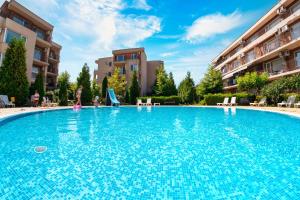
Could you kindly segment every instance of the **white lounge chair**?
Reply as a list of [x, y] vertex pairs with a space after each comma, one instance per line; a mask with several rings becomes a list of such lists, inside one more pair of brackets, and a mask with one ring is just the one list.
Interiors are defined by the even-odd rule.
[[257, 103], [258, 102], [254, 103], [250, 103], [250, 106], [266, 106], [267, 105], [266, 100], [267, 100], [265, 96], [264, 98], [263, 98]]
[[143, 103], [141, 99], [137, 99], [137, 106], [143, 106], [147, 104]]
[[228, 101], [229, 103], [229, 98], [227, 97], [225, 97], [223, 103], [217, 103], [218, 106], [225, 106], [229, 105]]
[[0, 95], [0, 98], [2, 102], [4, 105], [4, 107], [15, 107], [15, 104], [8, 100], [8, 96], [6, 95]]
[[232, 97], [229, 105], [232, 106], [236, 106], [237, 105], [236, 101], [236, 97]]
[[295, 106], [293, 107], [299, 108], [300, 106], [300, 101], [299, 101], [293, 105]]
[[296, 96], [289, 96], [287, 101], [286, 102], [284, 101], [280, 103], [277, 104], [279, 108], [280, 107], [292, 107], [292, 106], [295, 102]]
[[147, 98], [146, 106], [152, 106], [151, 98]]

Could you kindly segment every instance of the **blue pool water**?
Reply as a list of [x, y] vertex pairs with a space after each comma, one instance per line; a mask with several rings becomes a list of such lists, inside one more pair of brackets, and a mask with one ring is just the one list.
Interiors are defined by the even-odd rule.
[[[97, 199], [238, 199], [299, 199], [300, 195], [300, 119], [273, 113], [237, 109], [228, 111], [221, 108], [200, 108], [184, 107], [138, 108], [121, 107], [115, 108], [82, 109], [81, 111], [66, 110], [40, 113], [19, 118], [12, 121], [0, 124], [0, 199]], [[47, 147], [42, 154], [35, 151], [37, 146]]]

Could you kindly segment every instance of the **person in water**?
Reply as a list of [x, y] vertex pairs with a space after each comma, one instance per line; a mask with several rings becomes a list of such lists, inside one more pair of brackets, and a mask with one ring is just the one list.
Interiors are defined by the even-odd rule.
[[77, 106], [81, 106], [81, 98], [82, 88], [84, 87], [80, 86], [77, 91], [76, 94], [77, 101], [75, 105]]

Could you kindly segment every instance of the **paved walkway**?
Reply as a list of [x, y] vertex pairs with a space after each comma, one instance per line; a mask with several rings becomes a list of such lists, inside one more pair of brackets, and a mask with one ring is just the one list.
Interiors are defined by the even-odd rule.
[[[36, 111], [62, 109], [71, 108], [73, 107], [52, 107], [48, 108], [34, 107], [26, 107], [22, 108], [0, 108], [0, 118], [23, 113], [32, 112]], [[300, 108], [288, 108], [282, 107], [284, 108], [278, 107], [259, 107], [241, 106], [237, 106], [237, 108], [246, 109], [260, 110], [277, 112], [282, 113], [290, 114], [295, 116], [299, 116], [300, 118]], [[213, 106], [211, 107], [215, 107], [217, 106]]]

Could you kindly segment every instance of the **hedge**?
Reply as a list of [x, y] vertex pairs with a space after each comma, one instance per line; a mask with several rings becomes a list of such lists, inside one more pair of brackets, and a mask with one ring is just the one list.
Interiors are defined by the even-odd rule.
[[223, 102], [225, 97], [229, 97], [230, 98], [235, 96], [237, 98], [236, 102], [240, 105], [249, 105], [249, 103], [254, 101], [255, 99], [255, 95], [246, 93], [237, 93], [233, 94], [229, 93], [226, 94], [220, 93], [216, 94], [210, 94], [204, 95], [204, 102], [202, 102], [206, 105], [217, 105], [217, 103], [221, 103]]
[[147, 100], [147, 98], [151, 98], [153, 104], [154, 103], [160, 103], [162, 105], [178, 105], [180, 102], [180, 97], [178, 96], [153, 96], [149, 97], [140, 97], [136, 99], [141, 99], [144, 104]]

